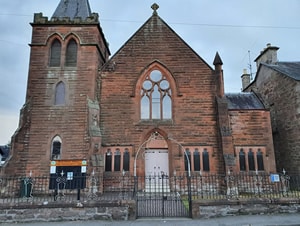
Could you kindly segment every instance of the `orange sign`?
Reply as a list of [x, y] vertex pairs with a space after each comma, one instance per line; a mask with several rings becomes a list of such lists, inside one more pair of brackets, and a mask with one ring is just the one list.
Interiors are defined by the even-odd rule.
[[50, 162], [50, 166], [87, 166], [87, 161], [85, 160], [55, 160]]

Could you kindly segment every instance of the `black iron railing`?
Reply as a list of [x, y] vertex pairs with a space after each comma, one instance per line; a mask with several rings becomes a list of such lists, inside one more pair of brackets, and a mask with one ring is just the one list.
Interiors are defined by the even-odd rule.
[[199, 199], [213, 200], [224, 199], [249, 199], [257, 197], [262, 198], [276, 199], [281, 197], [300, 198], [300, 175], [280, 173], [276, 174], [267, 174], [259, 172], [224, 175], [226, 174], [213, 174], [193, 173], [190, 178], [186, 173], [171, 177], [166, 176], [162, 177], [148, 177], [134, 176], [127, 174], [122, 175], [112, 174], [97, 175], [93, 174], [82, 177], [70, 178], [58, 176], [53, 179], [48, 176], [12, 177], [0, 177], [0, 204], [13, 203], [36, 203], [41, 204], [54, 203], [91, 202], [95, 202], [103, 200], [114, 201], [136, 199], [137, 194], [146, 193], [153, 194], [162, 194], [168, 197], [179, 196], [184, 200], [190, 197], [194, 200]]

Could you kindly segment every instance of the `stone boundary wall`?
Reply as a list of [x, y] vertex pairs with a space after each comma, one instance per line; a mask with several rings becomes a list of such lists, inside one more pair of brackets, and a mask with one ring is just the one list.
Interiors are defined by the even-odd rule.
[[[22, 205], [0, 206], [0, 223], [31, 222], [69, 221], [84, 220], [106, 220], [110, 221], [115, 220], [124, 221], [136, 219], [136, 205], [135, 201], [134, 201], [107, 203], [76, 204], [48, 205]], [[231, 201], [227, 200], [219, 201], [207, 201], [199, 200], [193, 201], [192, 208], [193, 208], [192, 215], [194, 219], [203, 219], [221, 217], [243, 215], [265, 215], [295, 213], [300, 213], [300, 200], [290, 200], [288, 199], [272, 200], [254, 199], [256, 200], [241, 200]]]
[[123, 220], [123, 221], [136, 219], [135, 212], [135, 201], [131, 202], [109, 203], [103, 203], [91, 204], [85, 205], [80, 203], [76, 205], [72, 204], [69, 205], [63, 204], [60, 206], [56, 204], [55, 206], [47, 205], [28, 205], [5, 207], [4, 206], [0, 207], [0, 223], [31, 222], [39, 222], [62, 221], [89, 220]]
[[206, 219], [211, 218], [231, 216], [244, 215], [264, 215], [296, 213], [300, 213], [300, 199], [297, 200], [293, 199], [282, 199], [278, 200], [262, 199], [256, 199], [254, 200], [245, 200], [231, 201], [227, 200], [221, 201], [209, 201], [197, 200], [192, 203], [192, 215], [194, 219]]

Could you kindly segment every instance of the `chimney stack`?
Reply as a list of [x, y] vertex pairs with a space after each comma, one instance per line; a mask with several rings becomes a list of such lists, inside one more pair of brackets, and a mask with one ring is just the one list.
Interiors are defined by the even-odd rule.
[[257, 68], [259, 67], [260, 63], [275, 64], [276, 64], [278, 60], [277, 57], [277, 51], [279, 48], [280, 47], [273, 46], [269, 43], [268, 42], [266, 49], [265, 47], [263, 51], [262, 50], [259, 56], [254, 60], [256, 63]]
[[246, 90], [244, 89], [247, 88], [250, 84], [251, 80], [251, 76], [252, 75], [248, 74], [247, 69], [243, 69], [243, 73], [241, 77], [242, 79], [242, 91]]

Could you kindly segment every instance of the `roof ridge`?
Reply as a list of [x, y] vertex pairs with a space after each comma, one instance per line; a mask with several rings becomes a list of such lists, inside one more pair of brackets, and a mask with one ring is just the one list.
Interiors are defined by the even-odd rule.
[[288, 61], [284, 62], [277, 62], [277, 64], [261, 64], [272, 69], [278, 72], [295, 80], [300, 81], [300, 63], [299, 61], [295, 62]]

